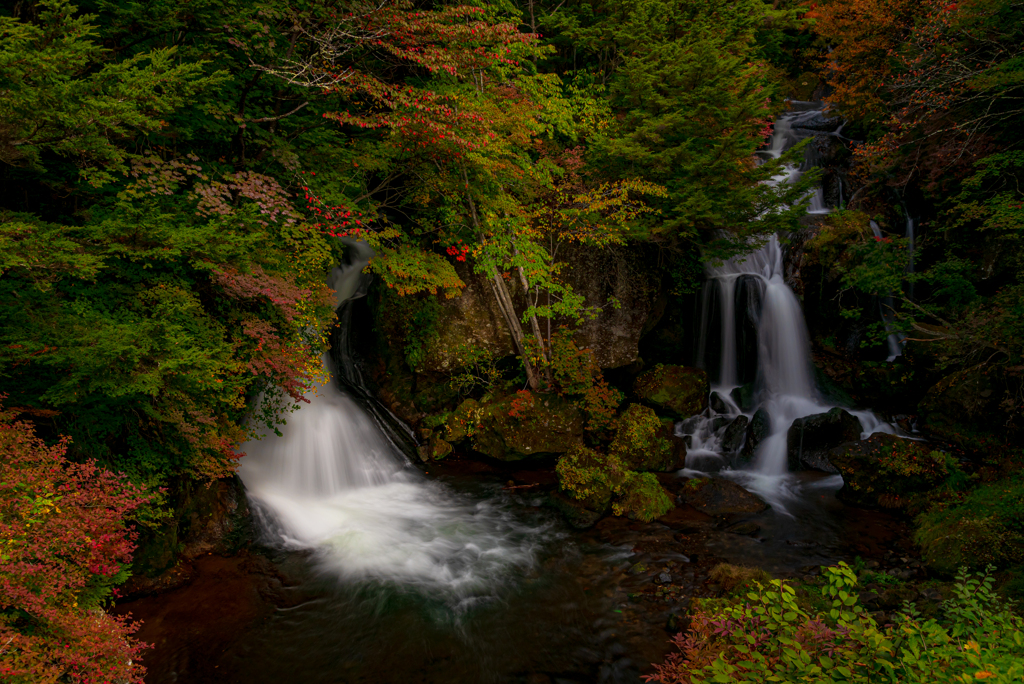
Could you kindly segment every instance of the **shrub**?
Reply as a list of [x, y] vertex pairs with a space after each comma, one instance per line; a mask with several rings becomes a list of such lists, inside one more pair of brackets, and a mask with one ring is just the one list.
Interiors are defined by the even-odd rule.
[[141, 684], [144, 670], [137, 665], [143, 645], [131, 638], [136, 625], [126, 620], [109, 616], [98, 606], [127, 575], [135, 534], [125, 525], [125, 517], [149, 498], [125, 479], [91, 463], [73, 464], [64, 458], [68, 443], [66, 438], [51, 447], [36, 437], [30, 423], [12, 421], [12, 414], [0, 409], [0, 680], [12, 683], [53, 682]]
[[556, 472], [563, 490], [586, 507], [596, 511], [604, 511], [613, 498], [612, 510], [615, 515], [632, 515], [641, 521], [648, 522], [667, 513], [674, 506], [655, 476], [649, 473], [639, 473], [629, 469], [616, 454], [604, 454], [581, 445], [576, 445], [560, 458], [556, 466]]
[[857, 583], [856, 574], [844, 563], [824, 570], [828, 581], [822, 593], [832, 606], [827, 613], [808, 615], [797, 602], [795, 589], [783, 581], [775, 580], [731, 600], [706, 600], [698, 604], [689, 632], [673, 637], [678, 652], [670, 655], [645, 681], [669, 684], [708, 682], [815, 682], [826, 684], [845, 682], [872, 684], [883, 682], [972, 682], [976, 680], [1019, 682], [1024, 674], [1024, 622], [991, 591], [993, 581], [989, 573], [972, 579], [964, 568], [957, 579], [953, 599], [943, 603], [942, 620], [922, 620], [912, 604], [906, 604], [894, 623], [880, 626], [864, 610], [852, 589]]

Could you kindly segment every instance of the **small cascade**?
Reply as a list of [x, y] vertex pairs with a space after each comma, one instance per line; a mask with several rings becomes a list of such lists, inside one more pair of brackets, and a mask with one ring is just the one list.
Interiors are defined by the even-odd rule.
[[[880, 314], [888, 334], [887, 339], [888, 354], [887, 361], [891, 362], [902, 355], [903, 345], [898, 335], [893, 332], [894, 312], [894, 301], [891, 294], [879, 299]], [[870, 226], [876, 239], [882, 239], [882, 233], [878, 224], [874, 220], [870, 220]]]
[[[783, 512], [791, 484], [788, 479], [787, 432], [795, 419], [824, 412], [834, 407], [817, 391], [811, 358], [809, 337], [799, 300], [784, 280], [783, 249], [774, 235], [760, 249], [708, 268], [702, 303], [701, 342], [698, 346], [698, 361], [709, 373], [713, 392], [711, 406], [703, 413], [679, 424], [676, 431], [688, 441], [687, 467], [696, 471], [716, 471], [736, 479]], [[802, 122], [821, 119], [821, 106], [783, 115], [777, 122], [771, 144], [760, 153], [775, 158], [815, 131], [799, 129]], [[743, 429], [749, 422], [758, 425], [763, 437], [747, 463], [741, 455]], [[892, 428], [868, 411], [849, 411], [860, 420], [864, 436], [876, 432], [893, 432]], [[789, 168], [771, 182], [792, 184], [808, 169], [803, 167]], [[823, 201], [816, 205], [817, 193], [811, 201], [810, 211], [815, 214], [830, 211]]]
[[[345, 578], [396, 581], [450, 594], [457, 602], [476, 601], [499, 588], [511, 569], [529, 566], [548, 533], [515, 521], [496, 499], [477, 501], [457, 494], [412, 468], [370, 414], [340, 386], [337, 369], [326, 354], [323, 361], [329, 380], [305, 394], [308, 401], [289, 414], [279, 436], [265, 429], [245, 445], [239, 473], [269, 543], [285, 548], [312, 551], [323, 571]], [[350, 245], [350, 261], [328, 275], [341, 309], [366, 291], [362, 270], [374, 254], [364, 242]], [[349, 364], [344, 377], [348, 384], [361, 382], [357, 364]], [[338, 350], [342, 359], [351, 358], [351, 349]]]

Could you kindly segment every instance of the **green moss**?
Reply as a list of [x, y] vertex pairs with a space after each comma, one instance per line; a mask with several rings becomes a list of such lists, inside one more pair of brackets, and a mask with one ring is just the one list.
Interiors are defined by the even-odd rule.
[[915, 541], [921, 545], [924, 559], [931, 568], [941, 573], [951, 574], [959, 567], [981, 568], [990, 563], [999, 567], [1006, 567], [1024, 562], [1024, 478], [1018, 476], [973, 489], [960, 503], [936, 507], [916, 519]]
[[677, 417], [687, 417], [699, 413], [706, 407], [710, 390], [706, 373], [702, 369], [660, 364], [636, 378], [634, 390], [641, 399]]
[[673, 456], [671, 443], [662, 436], [663, 429], [662, 422], [651, 408], [637, 404], [632, 404], [618, 417], [615, 435], [608, 450], [619, 457], [630, 469], [638, 471], [663, 471], [671, 468]]
[[649, 522], [668, 513], [673, 507], [673, 503], [654, 475], [650, 473], [638, 473], [630, 471], [618, 489], [619, 497], [612, 505], [615, 515], [632, 515], [643, 522]]

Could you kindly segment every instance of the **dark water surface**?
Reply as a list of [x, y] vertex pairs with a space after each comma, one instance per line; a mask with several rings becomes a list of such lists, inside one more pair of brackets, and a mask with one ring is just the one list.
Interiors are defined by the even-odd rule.
[[[500, 584], [470, 596], [453, 596], [440, 589], [379, 580], [343, 581], [323, 571], [311, 554], [267, 551], [235, 558], [203, 557], [194, 562], [194, 580], [182, 589], [121, 604], [117, 609], [145, 622], [138, 638], [156, 645], [145, 657], [149, 684], [177, 682], [269, 684], [280, 682], [326, 683], [563, 682], [635, 682], [669, 651], [668, 638], [680, 628], [690, 598], [712, 595], [716, 588], [707, 584], [707, 569], [721, 560], [770, 567], [777, 576], [798, 576], [812, 565], [879, 554], [898, 540], [899, 526], [884, 515], [846, 508], [834, 498], [834, 488], [813, 477], [797, 482], [786, 515], [773, 509], [751, 519], [761, 528], [756, 534], [738, 535], [723, 531], [730, 524], [682, 506], [661, 522], [643, 524], [619, 518], [606, 519], [587, 532], [572, 531], [544, 506], [550, 476], [540, 472], [478, 472], [482, 466], [456, 462], [430, 470], [450, 487], [467, 495], [500, 499], [515, 515], [551, 531], [531, 567], [512, 569]], [[538, 485], [520, 490], [501, 490], [510, 477], [513, 483]]]

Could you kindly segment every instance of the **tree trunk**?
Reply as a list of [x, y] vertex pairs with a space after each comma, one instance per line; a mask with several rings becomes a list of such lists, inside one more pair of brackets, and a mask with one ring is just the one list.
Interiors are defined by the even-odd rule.
[[[496, 299], [501, 313], [508, 327], [517, 351], [522, 359], [530, 389], [539, 390], [540, 380], [534, 367], [530, 360], [525, 343], [525, 336], [508, 289], [501, 275], [495, 268], [491, 270], [491, 287]], [[469, 187], [468, 176], [463, 166], [462, 174], [466, 189], [466, 196], [472, 222], [478, 234], [483, 234], [476, 208]], [[543, 354], [543, 345], [540, 350]]]

